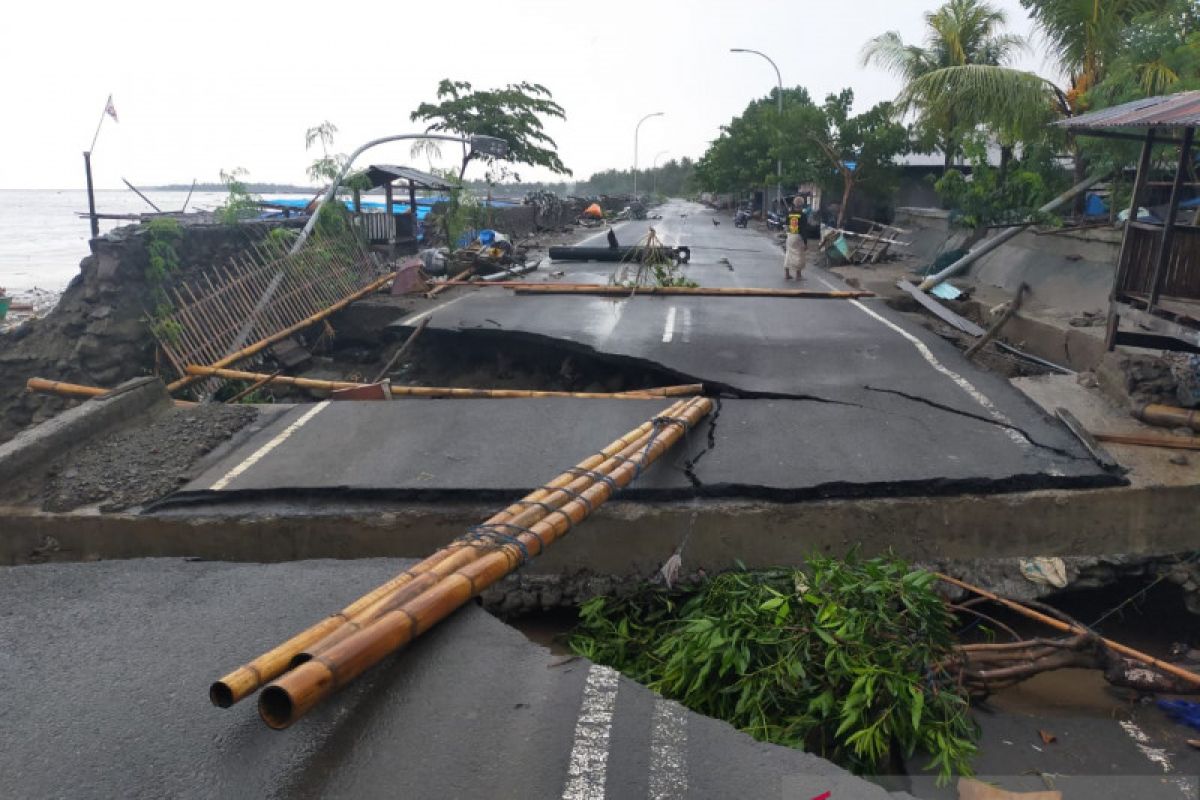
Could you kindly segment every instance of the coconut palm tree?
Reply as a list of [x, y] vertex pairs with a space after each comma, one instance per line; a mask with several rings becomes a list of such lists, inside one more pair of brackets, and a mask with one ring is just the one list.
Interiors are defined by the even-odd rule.
[[1103, 79], [1110, 64], [1124, 49], [1130, 23], [1141, 14], [1166, 10], [1167, 0], [1021, 0], [1021, 4], [1029, 13], [1041, 33], [1054, 50], [1055, 61], [1068, 78], [1065, 95], [1073, 115], [1086, 110], [1086, 93]]
[[909, 93], [907, 88], [944, 70], [965, 68], [980, 65], [996, 67], [1007, 63], [1027, 44], [1021, 36], [1003, 32], [1007, 22], [1005, 13], [983, 0], [950, 0], [936, 10], [925, 14], [925, 46], [905, 43], [897, 31], [890, 31], [872, 39], [863, 47], [862, 58], [863, 66], [875, 64], [901, 77], [906, 83], [905, 93], [901, 95], [900, 111], [916, 111], [918, 127], [932, 133], [945, 155], [945, 166], [948, 170], [958, 149], [962, 133], [975, 123], [968, 117], [964, 117], [954, 105], [941, 102], [934, 90], [939, 82], [935, 81], [921, 92]]

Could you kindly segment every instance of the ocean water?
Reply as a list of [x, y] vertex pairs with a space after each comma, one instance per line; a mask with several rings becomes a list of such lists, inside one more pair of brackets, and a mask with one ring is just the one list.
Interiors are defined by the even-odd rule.
[[[81, 190], [0, 190], [0, 285], [11, 294], [39, 288], [59, 293], [78, 272], [81, 259], [90, 254], [88, 243], [90, 232], [88, 219], [77, 216], [79, 212], [87, 213], [86, 191]], [[96, 192], [97, 212], [102, 213], [124, 214], [152, 211], [149, 206], [132, 192], [107, 190]], [[187, 192], [144, 192], [163, 211], [180, 210], [187, 196]], [[227, 195], [222, 192], [194, 192], [188, 210], [210, 210], [221, 204]], [[101, 233], [131, 222], [101, 220]], [[281, 193], [270, 197], [299, 197]]]

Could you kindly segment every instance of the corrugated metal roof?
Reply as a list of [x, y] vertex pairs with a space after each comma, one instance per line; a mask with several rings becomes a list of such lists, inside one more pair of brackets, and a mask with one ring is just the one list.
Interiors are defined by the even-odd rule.
[[1060, 121], [1054, 124], [1071, 129], [1103, 129], [1133, 127], [1143, 128], [1152, 127], [1200, 127], [1200, 90], [1196, 90], [1169, 95], [1141, 99]]
[[421, 187], [438, 190], [447, 190], [455, 188], [442, 178], [410, 167], [382, 164], [377, 165], [370, 165], [367, 170], [367, 176], [371, 183], [372, 187], [379, 187], [396, 180], [407, 180]]

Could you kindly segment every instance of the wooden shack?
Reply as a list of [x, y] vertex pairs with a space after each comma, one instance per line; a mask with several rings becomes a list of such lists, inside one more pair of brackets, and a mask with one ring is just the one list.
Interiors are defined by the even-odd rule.
[[[1200, 123], [1200, 90], [1138, 100], [1058, 122], [1076, 135], [1134, 140], [1142, 146], [1110, 300], [1107, 339], [1108, 350], [1118, 345], [1200, 353], [1200, 206], [1194, 142], [1195, 129]], [[1169, 181], [1151, 181], [1151, 176], [1164, 160], [1174, 169]], [[1166, 189], [1165, 204], [1155, 204], [1150, 198], [1157, 192], [1160, 201]]]
[[[383, 188], [385, 200], [382, 212], [363, 208], [360, 195], [355, 192], [354, 211], [355, 224], [362, 227], [370, 243], [376, 246], [385, 245], [393, 252], [415, 252], [420, 228], [417, 210], [417, 190], [447, 192], [453, 188], [451, 184], [436, 176], [410, 167], [380, 164], [369, 166], [365, 173], [372, 189]], [[397, 212], [395, 197], [397, 188], [407, 195], [407, 203], [402, 211]]]

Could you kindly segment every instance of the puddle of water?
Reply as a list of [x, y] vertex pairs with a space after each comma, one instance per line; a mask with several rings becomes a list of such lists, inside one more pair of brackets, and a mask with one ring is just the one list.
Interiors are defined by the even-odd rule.
[[991, 696], [987, 706], [997, 711], [1028, 716], [1063, 715], [1109, 718], [1128, 715], [1130, 705], [1126, 699], [1127, 693], [1109, 686], [1100, 670], [1068, 668], [1040, 674]]

